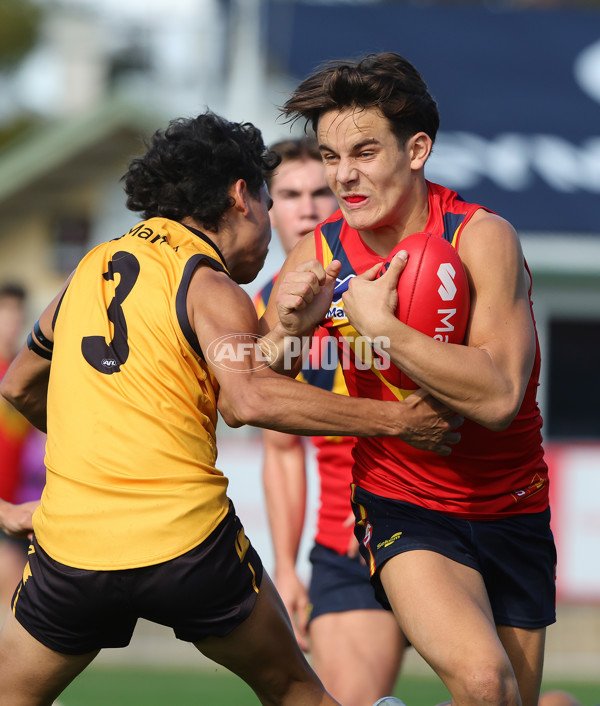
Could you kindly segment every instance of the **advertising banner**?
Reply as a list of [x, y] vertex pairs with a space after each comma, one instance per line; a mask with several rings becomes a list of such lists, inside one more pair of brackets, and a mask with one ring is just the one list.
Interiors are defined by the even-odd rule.
[[441, 130], [425, 174], [429, 179], [456, 189], [467, 200], [481, 203], [506, 217], [521, 232], [600, 233], [598, 210], [600, 191], [600, 12], [591, 10], [522, 11], [459, 6], [391, 4], [340, 4], [273, 2], [269, 7], [267, 26], [271, 56], [283, 70], [300, 80], [329, 59], [357, 58], [369, 52], [394, 51], [408, 58], [423, 75], [441, 111]]

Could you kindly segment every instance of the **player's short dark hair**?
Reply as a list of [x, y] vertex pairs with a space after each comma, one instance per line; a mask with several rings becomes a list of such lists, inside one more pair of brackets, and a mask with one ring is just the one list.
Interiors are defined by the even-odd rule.
[[[290, 161], [302, 161], [313, 160], [321, 162], [321, 155], [315, 135], [308, 135], [298, 138], [293, 138], [270, 144], [270, 149], [281, 157], [280, 165]], [[270, 187], [275, 174], [271, 171], [266, 176], [267, 185]]]
[[20, 284], [11, 282], [7, 282], [0, 285], [0, 299], [8, 298], [15, 299], [19, 300], [20, 302], [24, 303], [27, 297], [27, 293], [24, 287]]
[[370, 54], [357, 61], [333, 61], [325, 63], [315, 72], [302, 81], [281, 109], [282, 113], [292, 121], [302, 118], [316, 131], [319, 118], [326, 112], [333, 110], [337, 111], [349, 108], [376, 108], [389, 120], [392, 129], [401, 144], [418, 132], [426, 132], [434, 142], [439, 126], [439, 114], [436, 102], [430, 94], [422, 76], [410, 62], [396, 53], [386, 52], [378, 54]]
[[260, 130], [250, 123], [233, 123], [209, 111], [205, 113], [190, 119], [181, 118], [171, 121], [166, 129], [156, 131], [150, 140], [146, 154], [131, 161], [123, 178], [127, 195], [127, 206], [130, 210], [143, 213], [144, 219], [159, 216], [179, 221], [189, 216], [206, 228], [216, 232], [225, 213], [234, 203], [228, 193], [231, 186], [239, 179], [244, 179], [252, 196], [257, 198], [266, 176], [279, 162], [277, 155], [266, 148]]

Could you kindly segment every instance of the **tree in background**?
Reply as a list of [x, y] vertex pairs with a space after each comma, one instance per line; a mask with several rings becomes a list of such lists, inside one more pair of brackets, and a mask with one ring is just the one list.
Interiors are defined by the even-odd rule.
[[10, 69], [20, 62], [33, 47], [37, 40], [41, 14], [40, 8], [27, 0], [0, 0], [0, 70]]
[[[15, 69], [37, 43], [43, 14], [41, 8], [29, 0], [0, 0], [0, 74], [9, 72]], [[0, 147], [28, 127], [32, 121], [28, 116], [11, 117], [7, 123], [0, 123]]]

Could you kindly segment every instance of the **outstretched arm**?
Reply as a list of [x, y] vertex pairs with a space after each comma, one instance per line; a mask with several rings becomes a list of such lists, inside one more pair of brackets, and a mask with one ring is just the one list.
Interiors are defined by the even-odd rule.
[[[420, 420], [412, 414], [411, 407], [402, 403], [345, 397], [306, 385], [275, 373], [269, 367], [262, 367], [251, 345], [225, 367], [214, 361], [208, 361], [220, 385], [219, 408], [226, 422], [233, 426], [245, 424], [296, 434], [321, 434], [361, 436], [402, 436], [413, 431], [415, 425], [427, 429], [428, 438], [421, 447], [446, 455], [450, 453], [450, 444], [459, 440], [459, 435], [452, 431], [458, 422], [454, 416], [446, 410], [434, 410], [424, 406]], [[200, 265], [192, 278], [188, 292], [188, 313], [203, 351], [208, 351], [211, 344], [223, 337], [234, 334], [257, 335], [258, 321], [251, 301], [244, 291], [224, 274]], [[211, 293], [210, 297], [204, 296], [207, 291]]]

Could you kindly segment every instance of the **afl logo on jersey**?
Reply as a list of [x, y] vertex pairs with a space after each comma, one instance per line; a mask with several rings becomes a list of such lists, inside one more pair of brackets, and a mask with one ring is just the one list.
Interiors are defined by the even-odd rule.
[[115, 359], [103, 358], [101, 361], [101, 365], [105, 367], [106, 368], [114, 368], [118, 365]]

